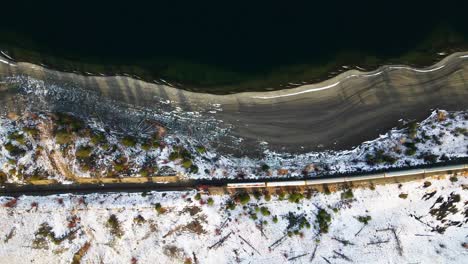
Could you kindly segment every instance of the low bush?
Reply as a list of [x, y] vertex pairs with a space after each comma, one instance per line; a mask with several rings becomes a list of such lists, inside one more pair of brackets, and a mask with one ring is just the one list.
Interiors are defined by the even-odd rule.
[[90, 142], [95, 145], [106, 142], [106, 138], [104, 134], [100, 132], [95, 132], [97, 133], [93, 133], [90, 138]]
[[76, 150], [75, 155], [77, 158], [82, 159], [88, 158], [90, 157], [93, 150], [94, 149], [90, 146], [81, 146]]
[[409, 194], [404, 193], [400, 193], [402, 194], [399, 194], [399, 198], [403, 199], [407, 199], [408, 195]]
[[353, 195], [352, 189], [348, 189], [342, 193], [341, 194], [341, 199], [350, 199], [354, 198], [354, 193]]
[[455, 176], [452, 176], [448, 179], [452, 182], [457, 182], [458, 180], [459, 179]]
[[190, 168], [192, 165], [192, 161], [190, 160], [184, 160], [181, 165], [182, 165], [182, 167], [186, 169], [190, 169]]
[[274, 215], [272, 219], [273, 223], [278, 223], [278, 218], [275, 214], [275, 217]]
[[111, 214], [107, 222], [107, 227], [111, 229], [111, 234], [115, 235], [117, 237], [122, 237], [124, 233], [123, 232], [121, 229], [120, 224], [116, 215], [115, 214]]
[[261, 170], [265, 172], [269, 170], [271, 168], [266, 164], [264, 164], [261, 166]]
[[226, 208], [230, 210], [234, 210], [236, 208], [236, 204], [232, 201], [228, 201], [226, 205]]
[[73, 139], [73, 134], [65, 130], [58, 130], [55, 134], [55, 139], [57, 144], [63, 145], [71, 143]]
[[30, 136], [35, 138], [36, 137], [39, 135], [39, 130], [37, 128], [31, 127], [25, 127], [23, 128], [23, 132], [24, 132]]
[[196, 150], [199, 154], [203, 154], [206, 153], [206, 148], [203, 146], [198, 146], [197, 145]]
[[357, 220], [360, 222], [366, 225], [367, 225], [372, 218], [370, 217], [372, 216], [367, 215], [365, 216], [359, 216], [358, 215]]
[[21, 145], [25, 145], [26, 143], [25, 139], [24, 134], [23, 134], [18, 131], [16, 131], [8, 135], [8, 139], [18, 142]]
[[255, 190], [253, 193], [253, 195], [256, 200], [260, 200], [260, 199], [262, 195], [262, 194], [259, 190]]
[[211, 197], [207, 199], [207, 203], [209, 206], [213, 206], [214, 205], [214, 201]]
[[263, 216], [267, 216], [271, 215], [271, 214], [267, 207], [262, 207], [261, 206], [260, 211]]
[[427, 188], [431, 186], [433, 184], [431, 182], [427, 181], [425, 181], [423, 185], [424, 188]]
[[316, 222], [318, 223], [319, 227], [319, 232], [322, 233], [328, 233], [329, 227], [329, 225], [331, 221], [331, 215], [324, 209], [319, 209], [317, 216]]
[[242, 193], [238, 193], [237, 198], [238, 201], [243, 205], [247, 204], [250, 200], [250, 195], [246, 192], [240, 192]]
[[304, 198], [304, 195], [301, 193], [296, 192], [289, 194], [288, 200], [289, 202], [298, 203]]
[[307, 220], [304, 214], [297, 214], [290, 212], [284, 217], [288, 220], [288, 224], [287, 229], [289, 231], [297, 231], [297, 232], [305, 227], [310, 228], [310, 224]]
[[14, 145], [10, 142], [9, 142], [5, 144], [4, 147], [9, 153], [12, 156], [18, 156], [23, 155], [26, 151], [19, 147]]
[[155, 205], [155, 209], [158, 213], [159, 214], [164, 214], [166, 211], [167, 210], [163, 207], [162, 206], [160, 203], [156, 203]]
[[135, 138], [130, 136], [125, 136], [127, 137], [122, 138], [121, 142], [124, 146], [129, 147], [135, 147], [137, 143], [136, 139]]

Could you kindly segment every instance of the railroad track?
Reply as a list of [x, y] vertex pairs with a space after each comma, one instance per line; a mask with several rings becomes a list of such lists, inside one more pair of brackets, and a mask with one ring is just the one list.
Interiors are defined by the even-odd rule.
[[16, 185], [10, 184], [0, 188], [0, 196], [10, 196], [17, 197], [23, 195], [37, 195], [41, 196], [45, 195], [62, 194], [70, 193], [77, 194], [128, 192], [140, 192], [142, 193], [152, 191], [166, 192], [173, 191], [187, 191], [197, 189], [222, 188], [233, 189], [270, 188], [305, 186], [310, 186], [326, 184], [338, 184], [383, 179], [401, 178], [410, 176], [419, 177], [424, 177], [445, 174], [458, 174], [468, 172], [468, 163], [463, 164], [447, 165], [422, 168], [416, 168], [394, 171], [387, 171], [375, 173], [365, 173], [358, 175], [336, 176], [327, 176], [303, 179], [282, 178], [255, 180], [256, 179], [244, 180], [222, 179], [184, 180], [168, 182], [144, 181], [138, 183], [125, 181], [104, 183], [102, 182], [93, 182], [78, 184], [54, 184], [32, 185]]

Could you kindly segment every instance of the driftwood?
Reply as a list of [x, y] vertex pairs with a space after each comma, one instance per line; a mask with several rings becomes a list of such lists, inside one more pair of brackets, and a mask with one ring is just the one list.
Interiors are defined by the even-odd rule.
[[255, 248], [245, 239], [243, 237], [239, 235], [239, 239], [240, 238], [249, 246], [256, 252], [260, 255], [262, 254]]
[[333, 251], [334, 253], [343, 259], [349, 262], [353, 262], [350, 258], [345, 255], [334, 250]]
[[281, 244], [286, 239], [287, 235], [287, 234], [285, 235], [276, 241], [268, 247], [271, 250], [275, 248]]
[[386, 229], [376, 230], [380, 232], [383, 231], [390, 231], [392, 232], [395, 239], [397, 245], [397, 249], [400, 256], [404, 255], [403, 254], [403, 249], [401, 245], [401, 243], [398, 236], [397, 236], [395, 228], [388, 228]]
[[211, 246], [208, 247], [208, 249], [216, 248], [223, 244], [232, 233], [231, 231], [230, 233], [222, 238], [217, 242]]
[[318, 244], [316, 244], [311, 256], [310, 260], [308, 261], [312, 262], [315, 257], [318, 246]]
[[309, 254], [307, 253], [306, 253], [293, 257], [289, 258], [288, 261], [291, 261], [305, 256]]
[[256, 225], [256, 226], [260, 231], [262, 236], [268, 239], [268, 238], [265, 234], [263, 228], [263, 222], [259, 222], [261, 223]]
[[363, 225], [359, 231], [355, 234], [355, 238], [359, 233], [360, 235], [360, 233], [364, 228], [365, 227], [367, 226], [365, 225]]
[[373, 245], [377, 244], [388, 243], [389, 241], [390, 240], [385, 240], [383, 241], [375, 241], [367, 243], [367, 245]]
[[355, 245], [355, 244], [347, 240], [340, 239], [335, 237], [332, 237], [332, 239], [337, 241], [341, 243], [346, 246], [349, 245]]
[[326, 258], [322, 256], [321, 257], [329, 264], [331, 264], [331, 262]]
[[229, 220], [230, 220], [229, 216], [222, 224], [219, 228], [220, 230], [225, 226], [228, 221]]

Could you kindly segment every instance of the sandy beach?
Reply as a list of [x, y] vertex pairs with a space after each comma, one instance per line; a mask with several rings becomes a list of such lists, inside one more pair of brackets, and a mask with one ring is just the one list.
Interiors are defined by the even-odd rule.
[[[231, 135], [244, 139], [241, 143], [225, 142], [240, 150], [240, 154], [250, 154], [260, 142], [267, 141], [269, 149], [277, 151], [300, 152], [329, 149], [346, 149], [373, 138], [399, 124], [400, 119], [411, 119], [420, 120], [429, 114], [431, 109], [445, 109], [451, 111], [467, 109], [468, 87], [466, 81], [468, 77], [468, 53], [454, 53], [429, 68], [417, 69], [399, 65], [382, 67], [372, 72], [348, 71], [324, 82], [271, 92], [253, 92], [228, 95], [217, 95], [198, 93], [178, 89], [165, 85], [159, 85], [124, 76], [107, 77], [99, 76], [87, 76], [50, 70], [44, 67], [23, 62], [15, 63], [1, 56], [0, 75], [3, 78], [10, 76], [26, 76], [73, 89], [77, 87], [96, 96], [133, 106], [137, 108], [154, 109], [161, 107], [160, 102], [165, 101], [173, 108], [177, 108], [183, 112], [198, 112], [222, 121], [222, 126], [229, 127]], [[3, 92], [2, 102], [13, 109], [17, 107], [15, 102], [6, 100], [10, 93]], [[82, 108], [87, 108], [83, 103]]]

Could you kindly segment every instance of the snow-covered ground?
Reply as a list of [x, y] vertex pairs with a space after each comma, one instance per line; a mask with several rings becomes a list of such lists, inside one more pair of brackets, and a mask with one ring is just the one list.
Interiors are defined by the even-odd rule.
[[[353, 195], [347, 194], [343, 199], [343, 191], [330, 194], [315, 193], [294, 203], [273, 194], [270, 202], [266, 195], [258, 199], [253, 197], [243, 206], [237, 202], [236, 208], [226, 209], [232, 198], [226, 194], [220, 196], [203, 194], [197, 198], [195, 192], [73, 195], [59, 195], [39, 197], [23, 196], [16, 200], [8, 197], [0, 197], [0, 258], [2, 263], [78, 263], [80, 254], [82, 263], [311, 263], [348, 263], [465, 263], [468, 256], [468, 224], [467, 190], [468, 178], [458, 175], [457, 180], [444, 177], [422, 181], [377, 186], [373, 189], [353, 189]], [[316, 219], [320, 208], [323, 216], [330, 215], [328, 233], [321, 232]], [[289, 221], [287, 215], [302, 216], [302, 223]]]
[[[375, 140], [366, 142], [351, 150], [316, 152], [294, 155], [286, 153], [275, 153], [265, 150], [263, 158], [235, 157], [218, 153], [208, 144], [203, 144], [192, 137], [165, 129], [157, 124], [142, 121], [143, 126], [147, 126], [147, 133], [142, 135], [128, 134], [115, 131], [99, 120], [93, 119], [80, 119], [63, 113], [29, 112], [20, 117], [16, 116], [0, 118], [0, 170], [2, 178], [9, 182], [26, 182], [31, 179], [54, 179], [65, 183], [77, 177], [125, 177], [177, 174], [192, 178], [229, 178], [234, 179], [272, 177], [289, 177], [305, 175], [316, 176], [327, 174], [363, 171], [434, 163], [468, 156], [468, 111], [448, 112], [441, 110], [432, 112], [430, 117], [420, 123], [410, 123], [404, 128], [392, 130]], [[57, 142], [60, 132], [64, 142]]]

